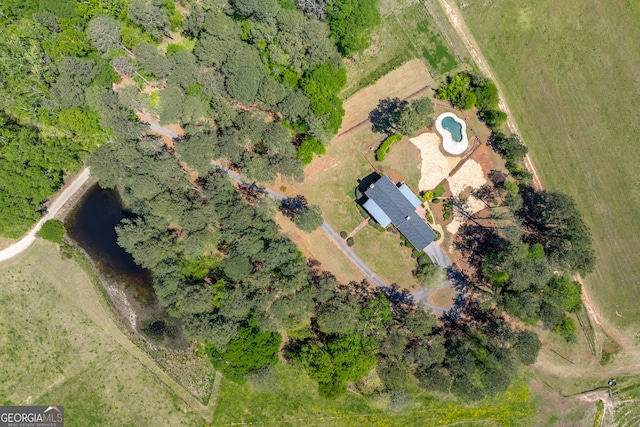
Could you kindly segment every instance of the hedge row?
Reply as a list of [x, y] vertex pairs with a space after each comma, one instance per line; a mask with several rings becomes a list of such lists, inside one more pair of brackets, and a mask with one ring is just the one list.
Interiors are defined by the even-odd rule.
[[385, 139], [380, 145], [376, 151], [375, 155], [377, 161], [383, 161], [386, 155], [390, 148], [393, 143], [402, 139], [402, 135], [396, 134], [394, 133]]

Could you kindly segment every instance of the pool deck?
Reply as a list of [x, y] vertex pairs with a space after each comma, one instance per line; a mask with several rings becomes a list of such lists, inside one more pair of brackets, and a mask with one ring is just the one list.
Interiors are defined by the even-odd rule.
[[[450, 112], [445, 112], [437, 117], [435, 125], [438, 132], [442, 137], [443, 141], [443, 147], [446, 152], [453, 155], [461, 155], [468, 147], [469, 143], [466, 131], [466, 123], [456, 115]], [[442, 126], [442, 120], [448, 117], [452, 118], [461, 125], [462, 140], [458, 142], [454, 141], [451, 132], [446, 129]]]

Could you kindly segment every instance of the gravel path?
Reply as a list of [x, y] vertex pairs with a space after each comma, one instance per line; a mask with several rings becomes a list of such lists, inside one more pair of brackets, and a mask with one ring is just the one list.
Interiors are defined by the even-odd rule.
[[67, 185], [55, 198], [49, 207], [45, 216], [41, 218], [31, 230], [17, 242], [1, 251], [0, 252], [0, 262], [7, 260], [16, 256], [26, 250], [35, 241], [37, 233], [46, 221], [55, 217], [58, 212], [77, 191], [87, 182], [90, 177], [90, 172], [89, 168], [83, 168]]

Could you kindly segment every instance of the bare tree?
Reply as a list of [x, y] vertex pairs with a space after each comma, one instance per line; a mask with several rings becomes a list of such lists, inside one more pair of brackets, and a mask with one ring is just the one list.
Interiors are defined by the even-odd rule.
[[310, 15], [314, 15], [320, 20], [326, 20], [326, 5], [325, 1], [321, 0], [295, 0], [296, 4], [298, 8], [302, 10], [305, 14]]

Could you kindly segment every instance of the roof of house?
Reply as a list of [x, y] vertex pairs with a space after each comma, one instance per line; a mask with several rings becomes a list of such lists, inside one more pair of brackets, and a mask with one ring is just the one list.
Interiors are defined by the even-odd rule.
[[411, 202], [414, 207], [415, 208], [416, 208], [422, 204], [422, 203], [418, 197], [411, 191], [407, 185], [403, 183], [398, 188], [403, 195]]
[[374, 218], [379, 223], [384, 227], [391, 223], [406, 237], [413, 246], [419, 250], [424, 250], [436, 237], [435, 233], [416, 212], [416, 208], [421, 204], [419, 200], [404, 183], [398, 188], [387, 176], [383, 176], [364, 192], [369, 199], [363, 206]]
[[377, 204], [374, 200], [370, 199], [363, 204], [363, 206], [374, 218], [381, 226], [386, 228], [392, 221], [385, 213]]

